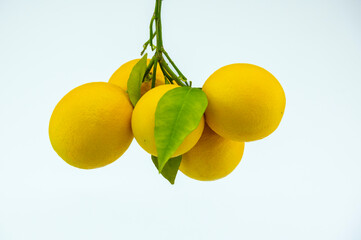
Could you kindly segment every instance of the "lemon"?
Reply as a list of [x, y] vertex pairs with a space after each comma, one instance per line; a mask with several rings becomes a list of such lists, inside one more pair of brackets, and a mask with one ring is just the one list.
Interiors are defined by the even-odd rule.
[[[120, 87], [124, 90], [127, 91], [127, 83], [131, 72], [134, 66], [140, 59], [134, 59], [124, 64], [117, 69], [113, 74], [109, 80], [109, 84], [110, 83], [114, 84]], [[159, 66], [158, 64], [156, 74], [156, 79], [155, 86], [157, 86], [165, 84], [165, 81], [164, 76]], [[151, 89], [151, 79], [150, 81], [146, 81], [142, 83], [141, 88], [141, 96], [142, 96], [148, 91]], [[150, 60], [151, 59], [147, 59], [147, 64], [149, 64]], [[150, 72], [152, 74], [153, 72], [153, 68]]]
[[[134, 136], [139, 145], [147, 152], [155, 156], [158, 156], [155, 143], [154, 131], [155, 123], [155, 113], [157, 105], [161, 97], [168, 91], [176, 87], [176, 85], [167, 84], [152, 89], [148, 92], [139, 100], [134, 109], [132, 117], [132, 128]], [[175, 152], [172, 157], [180, 155], [186, 152], [192, 148], [197, 142], [201, 136], [204, 126], [204, 119], [203, 116], [197, 128], [189, 134]]]
[[102, 167], [113, 162], [121, 156], [127, 149], [132, 141], [133, 137], [131, 129], [131, 116], [133, 108], [127, 95], [123, 89], [114, 85], [103, 82], [95, 82], [82, 85], [72, 90], [62, 98], [55, 108], [52, 114], [49, 125], [49, 135], [52, 146], [59, 156], [65, 161], [72, 166], [84, 169], [90, 169]]
[[207, 123], [209, 127], [222, 137], [242, 142], [258, 140], [266, 137], [276, 130], [282, 118], [286, 103], [285, 94], [282, 87], [276, 78], [270, 73], [264, 69], [255, 65], [249, 64], [232, 64], [223, 67], [214, 72], [206, 81], [202, 89], [206, 93], [208, 100], [208, 106], [205, 113]]
[[242, 158], [245, 146], [244, 142], [239, 142], [226, 139], [220, 136], [213, 131], [205, 124], [203, 133], [196, 145], [189, 151], [182, 155], [182, 159], [180, 167], [180, 171], [187, 176], [194, 179], [204, 181], [210, 181], [219, 179], [224, 177], [231, 173], [237, 166], [240, 162]]

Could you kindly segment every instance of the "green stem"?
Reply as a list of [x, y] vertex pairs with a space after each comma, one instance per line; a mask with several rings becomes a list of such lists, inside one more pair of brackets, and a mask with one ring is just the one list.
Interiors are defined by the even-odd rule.
[[161, 8], [162, 0], [156, 0], [157, 4], [156, 2], [155, 17], [156, 25], [156, 29], [158, 33], [157, 34], [157, 47], [156, 45], [157, 52], [161, 52], [163, 47], [162, 32], [161, 15]]
[[157, 64], [159, 62], [155, 61], [153, 68], [153, 72], [152, 81], [151, 88], [154, 88], [155, 87], [156, 79]]
[[[158, 63], [166, 79], [165, 80], [169, 79], [172, 84], [173, 79], [179, 86], [189, 86], [187, 79], [182, 73], [173, 61], [165, 50], [163, 46], [162, 31], [161, 14], [162, 0], [156, 0], [155, 8], [154, 13], [151, 20], [149, 30], [150, 28], [150, 37], [148, 41], [143, 45], [143, 50], [141, 56], [149, 45], [151, 46], [152, 50], [156, 49], [156, 51], [150, 63], [147, 68], [145, 76], [149, 73], [151, 68], [153, 67], [153, 71], [152, 88], [155, 87], [156, 72], [156, 68]], [[171, 69], [163, 57], [163, 53], [166, 58], [170, 63], [177, 73], [177, 74]], [[153, 45], [153, 39], [156, 35], [156, 46]], [[155, 30], [153, 33], [153, 25], [155, 25]]]
[[150, 43], [154, 38], [156, 36], [157, 32], [155, 31], [152, 36], [148, 41], [144, 43], [142, 53], [141, 51], [141, 56], [142, 56]]
[[188, 86], [184, 84], [178, 77], [171, 69], [168, 64], [167, 64], [163, 58], [160, 61], [160, 63], [168, 73], [169, 73], [172, 78], [172, 80], [176, 81], [177, 84], [181, 86]]
[[155, 16], [153, 14], [153, 16], [150, 23], [150, 37], [149, 42], [152, 50], [154, 49], [153, 40], [153, 39], [155, 35], [155, 33], [153, 33], [153, 25], [155, 20]]
[[168, 54], [163, 48], [162, 51], [168, 60], [177, 72], [179, 75], [180, 76], [185, 80], [187, 80], [187, 79], [178, 68]]
[[159, 64], [160, 67], [164, 76], [165, 76], [168, 81], [171, 81], [172, 79], [172, 78], [166, 71], [162, 65], [163, 64]]
[[153, 66], [156, 61], [155, 60], [155, 56], [153, 56], [150, 62], [147, 67], [147, 68], [143, 77], [143, 83], [144, 81], [145, 76], [147, 76], [151, 70]]

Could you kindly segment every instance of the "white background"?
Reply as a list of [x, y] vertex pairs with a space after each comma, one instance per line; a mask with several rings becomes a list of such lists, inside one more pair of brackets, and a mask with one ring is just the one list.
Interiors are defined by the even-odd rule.
[[51, 147], [48, 137], [48, 124], [52, 110], [63, 95], [75, 87], [87, 82], [106, 81], [121, 64], [138, 57], [143, 43], [147, 40], [149, 21], [153, 11], [154, 1], [147, 0], [87, 1], [76, 0], [54, 1], [12, 1], [0, 0], [0, 239], [4, 240], [155, 239], [177, 239], [318, 240], [361, 240], [361, 126], [361, 2], [357, 0], [256, 1], [234, 0], [163, 0], [163, 35], [165, 47], [188, 78], [199, 88], [211, 73], [222, 66], [237, 62], [251, 63], [264, 67], [276, 76], [284, 88], [287, 100], [285, 115], [278, 130], [264, 140], [247, 144], [242, 162], [232, 174], [221, 180], [213, 182], [200, 182], [190, 179], [179, 173], [175, 186], [171, 185], [158, 174], [149, 157], [134, 141], [126, 153], [116, 162], [103, 168], [89, 171], [73, 168], [60, 159]]

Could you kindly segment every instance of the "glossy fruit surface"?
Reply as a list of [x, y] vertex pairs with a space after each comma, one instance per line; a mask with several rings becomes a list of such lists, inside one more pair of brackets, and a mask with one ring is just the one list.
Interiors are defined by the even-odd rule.
[[[177, 87], [176, 85], [166, 84], [152, 89], [143, 96], [138, 102], [134, 109], [132, 117], [132, 128], [135, 138], [140, 146], [146, 151], [154, 156], [158, 156], [155, 143], [154, 131], [155, 123], [155, 113], [157, 105], [161, 97], [168, 91]], [[186, 152], [192, 148], [197, 142], [201, 136], [204, 126], [204, 119], [203, 116], [197, 128], [187, 136], [183, 142], [178, 148], [172, 157], [178, 156]]]
[[180, 167], [180, 171], [189, 177], [197, 180], [206, 181], [216, 180], [224, 177], [231, 173], [238, 165], [242, 158], [245, 144], [242, 142], [233, 141], [220, 136], [213, 131], [205, 124], [204, 130], [200, 139], [194, 147], [183, 155]]
[[119, 158], [127, 149], [132, 141], [133, 137], [131, 129], [131, 116], [133, 108], [125, 91], [119, 87], [105, 82], [95, 82], [82, 85], [72, 90], [62, 98], [55, 108], [52, 114], [49, 125], [49, 135], [52, 146], [59, 156], [69, 164], [78, 168], [89, 169], [101, 167], [111, 163]]
[[255, 65], [249, 64], [232, 64], [223, 67], [214, 72], [206, 81], [202, 89], [206, 93], [208, 100], [208, 106], [205, 113], [207, 123], [211, 129], [223, 137], [238, 141], [244, 142], [258, 140], [266, 137], [276, 130], [283, 116], [286, 102], [285, 95], [282, 87], [276, 78], [270, 73], [264, 69]]

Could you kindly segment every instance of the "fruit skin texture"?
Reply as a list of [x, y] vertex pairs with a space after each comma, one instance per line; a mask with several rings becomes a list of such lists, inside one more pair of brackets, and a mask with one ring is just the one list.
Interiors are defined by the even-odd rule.
[[223, 67], [214, 72], [206, 81], [202, 89], [206, 94], [208, 99], [208, 106], [205, 113], [207, 123], [211, 129], [223, 137], [231, 139], [235, 141], [247, 142], [261, 139], [266, 137], [276, 130], [282, 118], [286, 103], [285, 94], [282, 87], [276, 78], [270, 73], [264, 69], [255, 65], [249, 64], [232, 64]]
[[[167, 84], [152, 89], [148, 92], [139, 100], [134, 109], [132, 117], [132, 128], [135, 138], [140, 146], [147, 152], [155, 156], [158, 156], [155, 143], [154, 131], [155, 123], [155, 113], [157, 105], [161, 97], [168, 91], [178, 86], [175, 85]], [[201, 121], [196, 129], [188, 135], [172, 156], [173, 157], [178, 156], [190, 150], [197, 142], [201, 136], [204, 126], [204, 117], [202, 117]]]
[[200, 139], [194, 147], [189, 151], [182, 155], [182, 161], [179, 169], [182, 173], [191, 178], [202, 181], [210, 181], [219, 179], [224, 177], [231, 173], [237, 166], [240, 162], [242, 158], [245, 146], [244, 142], [239, 142], [226, 139], [220, 136], [213, 131], [205, 124], [203, 133]]
[[126, 151], [132, 141], [133, 137], [131, 129], [131, 116], [133, 108], [127, 95], [124, 90], [114, 85], [103, 82], [94, 82], [82, 85], [72, 90], [62, 98], [55, 108], [50, 119], [49, 130], [49, 135], [52, 146], [59, 156], [69, 164], [75, 167], [86, 169], [90, 169], [102, 167], [115, 161]]
[[[131, 72], [134, 66], [140, 59], [134, 59], [122, 65], [115, 71], [111, 77], [110, 76], [109, 83], [110, 83], [114, 84], [120, 87], [124, 90], [127, 91], [127, 82], [129, 78]], [[156, 79], [155, 86], [164, 85], [165, 81], [164, 76], [158, 64], [156, 74]], [[147, 81], [142, 83], [141, 88], [141, 96], [142, 96], [148, 91], [151, 89], [151, 81]], [[147, 59], [147, 64], [149, 64], [150, 60], [151, 59]], [[153, 69], [149, 72], [153, 74]]]

